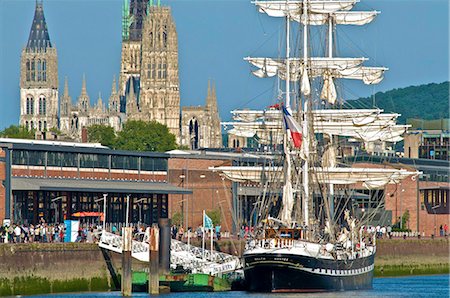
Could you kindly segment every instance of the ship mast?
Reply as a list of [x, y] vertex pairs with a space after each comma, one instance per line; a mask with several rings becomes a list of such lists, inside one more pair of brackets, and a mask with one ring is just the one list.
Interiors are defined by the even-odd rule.
[[[289, 137], [287, 133], [287, 129], [285, 129], [283, 140], [283, 148], [285, 168], [284, 179], [282, 205], [281, 218], [287, 225], [291, 225], [292, 222], [291, 217], [292, 216], [293, 196], [291, 178], [291, 159], [290, 152], [288, 144], [289, 140]], [[285, 106], [288, 111], [291, 112], [290, 101], [290, 16], [288, 12], [286, 15], [286, 56], [285, 60], [286, 66], [285, 94]], [[286, 5], [289, 6], [289, 0], [286, 0]]]
[[[308, 109], [310, 100], [308, 100], [309, 91], [307, 87], [305, 90], [304, 83], [310, 84], [305, 80], [309, 80], [307, 70], [308, 46], [308, 31], [307, 22], [305, 20], [303, 28], [303, 59], [304, 67], [303, 65], [302, 84], [302, 91], [305, 96], [304, 105], [303, 138], [305, 142], [304, 146], [304, 154], [305, 160], [303, 166], [302, 177], [304, 193], [303, 194], [303, 199], [302, 203], [304, 215], [304, 222], [307, 227], [306, 238], [309, 239], [309, 232], [311, 228], [310, 221], [310, 205], [312, 208], [312, 202], [310, 202], [309, 170], [309, 162], [310, 132], [308, 128]], [[303, 0], [303, 15], [306, 20], [308, 19], [308, 0]]]

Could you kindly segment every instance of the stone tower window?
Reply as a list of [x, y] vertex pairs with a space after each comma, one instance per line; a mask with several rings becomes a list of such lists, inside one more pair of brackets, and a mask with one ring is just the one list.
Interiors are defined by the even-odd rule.
[[167, 75], [167, 64], [165, 63], [163, 64], [162, 65], [162, 78], [165, 79], [166, 79]]
[[33, 60], [35, 59], [31, 60], [31, 81], [35, 81], [35, 60]]
[[41, 61], [39, 58], [37, 61], [37, 81], [41, 81], [41, 73], [42, 75], [41, 68]]
[[47, 129], [47, 121], [44, 121], [44, 131], [48, 130]]
[[46, 70], [46, 59], [43, 59], [42, 62], [42, 81], [47, 81]]
[[29, 122], [27, 121], [26, 120], [25, 125], [26, 130], [29, 130]]
[[30, 121], [30, 130], [33, 130], [34, 128], [34, 122], [32, 121]]
[[152, 70], [151, 65], [149, 62], [147, 65], [147, 77], [150, 78], [151, 78], [151, 72]]
[[190, 120], [189, 125], [189, 130], [190, 144], [190, 148], [193, 149], [198, 149], [199, 147], [199, 127], [197, 119], [194, 118]]
[[163, 48], [167, 48], [167, 42], [168, 36], [167, 29], [167, 25], [164, 25], [163, 30], [162, 37], [163, 35]]
[[26, 81], [30, 81], [31, 75], [31, 64], [29, 59], [27, 59], [26, 64]]
[[30, 115], [34, 114], [34, 101], [33, 97], [29, 96], [28, 98], [27, 96], [26, 103], [26, 114]]
[[40, 121], [39, 120], [38, 125], [39, 131], [42, 131], [42, 122]]
[[42, 96], [39, 99], [39, 114], [42, 115], [46, 115], [46, 98]]

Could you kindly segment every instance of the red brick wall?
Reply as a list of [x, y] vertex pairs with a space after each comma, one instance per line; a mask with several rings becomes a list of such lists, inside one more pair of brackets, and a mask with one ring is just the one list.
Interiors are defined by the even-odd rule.
[[[170, 184], [194, 190], [192, 195], [169, 195], [169, 213], [171, 218], [177, 212], [181, 212], [181, 206], [184, 205], [184, 220], [183, 227], [185, 224], [187, 215], [188, 226], [195, 228], [202, 223], [202, 211], [219, 210], [221, 214], [221, 223], [222, 231], [231, 231], [232, 227], [232, 202], [231, 181], [221, 178], [219, 174], [208, 169], [210, 167], [224, 165], [232, 165], [229, 161], [218, 160], [171, 158], [168, 164], [169, 169], [168, 180]], [[182, 174], [186, 177], [184, 179], [180, 178]]]
[[[426, 209], [421, 210], [421, 199], [419, 195], [419, 218], [417, 218], [417, 181], [418, 177], [414, 177], [410, 176], [403, 180], [398, 184], [388, 184], [385, 188], [385, 210], [392, 210], [392, 219], [393, 223], [397, 222], [403, 213], [408, 210], [410, 216], [405, 228], [410, 229], [415, 232], [425, 233], [426, 237], [434, 234], [435, 222], [436, 220], [436, 230], [439, 235], [439, 226], [446, 224], [450, 226], [450, 218], [449, 214], [438, 214], [428, 213]], [[419, 181], [419, 189], [441, 186], [450, 187], [450, 183], [446, 182], [435, 182]], [[360, 168], [363, 167], [373, 167], [392, 168], [392, 165], [359, 163], [353, 166]], [[402, 168], [410, 170], [415, 170], [406, 166]], [[417, 230], [417, 223], [419, 223], [419, 230]]]

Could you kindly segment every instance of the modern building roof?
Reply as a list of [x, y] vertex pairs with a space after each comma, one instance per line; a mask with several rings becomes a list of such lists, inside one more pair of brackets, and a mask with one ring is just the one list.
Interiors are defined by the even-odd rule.
[[58, 152], [88, 153], [97, 154], [106, 154], [128, 156], [155, 157], [168, 158], [169, 154], [158, 152], [142, 152], [138, 151], [116, 150], [112, 149], [97, 143], [82, 143], [58, 141], [27, 140], [22, 139], [0, 138], [0, 147], [21, 150], [53, 151]]
[[192, 190], [179, 187], [167, 183], [149, 182], [114, 181], [89, 180], [73, 179], [57, 179], [13, 177], [11, 180], [12, 191], [20, 190], [27, 191], [63, 191], [86, 192], [111, 193], [140, 194], [191, 194]]
[[29, 37], [26, 48], [29, 49], [38, 50], [42, 49], [44, 50], [52, 47], [44, 15], [43, 6], [42, 1], [37, 0], [36, 3], [35, 12], [33, 22], [31, 28]]

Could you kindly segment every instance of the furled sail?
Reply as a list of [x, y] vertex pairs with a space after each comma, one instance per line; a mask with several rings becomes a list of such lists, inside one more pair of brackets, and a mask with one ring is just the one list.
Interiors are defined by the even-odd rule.
[[[278, 1], [253, 1], [254, 4], [259, 7], [259, 11], [273, 17], [285, 17], [289, 16], [291, 18], [299, 14], [303, 9], [304, 0], [291, 1], [287, 1], [282, 0]], [[315, 13], [330, 13], [343, 10], [351, 10], [356, 3], [360, 1], [356, 0], [309, 0], [308, 5], [310, 12]]]
[[[359, 183], [365, 183], [365, 187], [382, 187], [388, 184], [393, 184], [398, 183], [409, 176], [415, 176], [421, 173], [417, 171], [411, 171], [404, 169], [367, 168], [351, 168], [329, 167], [311, 168], [313, 183], [343, 185], [349, 185]], [[220, 166], [218, 167], [211, 167], [210, 169], [217, 172], [221, 172], [229, 179], [236, 182], [252, 182], [261, 183], [262, 173], [274, 179], [268, 181], [275, 182], [283, 182], [283, 167], [269, 167], [251, 166], [247, 167], [243, 166]]]
[[[345, 25], [364, 25], [370, 23], [376, 16], [380, 12], [374, 11], [337, 11], [332, 13], [312, 13], [308, 14], [308, 25], [326, 25], [331, 17], [334, 24]], [[298, 14], [291, 15], [291, 19], [295, 21], [300, 22], [304, 24], [306, 19], [305, 15], [298, 12]]]

